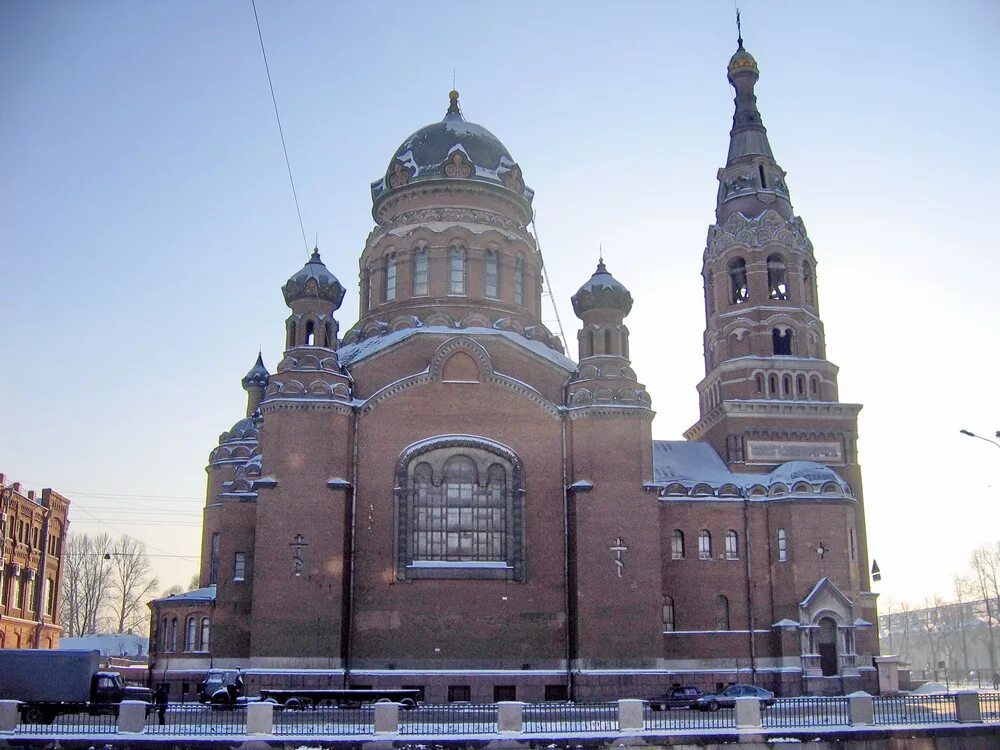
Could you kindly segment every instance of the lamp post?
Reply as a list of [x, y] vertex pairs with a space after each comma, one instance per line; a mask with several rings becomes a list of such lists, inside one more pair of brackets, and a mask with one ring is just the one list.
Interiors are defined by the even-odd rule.
[[[989, 443], [999, 448], [1000, 448], [1000, 442], [991, 438], [981, 436], [962, 428], [959, 432], [964, 435], [978, 439]], [[997, 430], [995, 434], [996, 438], [1000, 438], [1000, 430]]]

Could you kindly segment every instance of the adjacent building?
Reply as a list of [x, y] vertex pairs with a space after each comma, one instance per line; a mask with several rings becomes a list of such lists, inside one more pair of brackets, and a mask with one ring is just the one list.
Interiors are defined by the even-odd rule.
[[25, 491], [19, 482], [8, 483], [6, 476], [0, 473], [0, 539], [2, 543], [2, 565], [0, 569], [0, 648], [57, 648], [61, 631], [59, 618], [62, 575], [62, 554], [68, 527], [69, 500], [51, 489], [43, 489], [40, 494], [31, 490]]
[[359, 319], [342, 333], [339, 312], [346, 288], [316, 252], [281, 288], [290, 313], [283, 326], [285, 353], [272, 375], [259, 358], [241, 382], [248, 395], [246, 412], [210, 451], [200, 579], [203, 588], [152, 603], [151, 647], [155, 680], [191, 686], [209, 665], [243, 667], [250, 689], [267, 685], [417, 687], [429, 701], [550, 700], [650, 695], [675, 682], [710, 688], [750, 680], [784, 694], [875, 691], [875, 598], [869, 588], [855, 404], [840, 402], [836, 366], [827, 360], [815, 255], [756, 107], [757, 64], [741, 43], [727, 69], [737, 95], [732, 131], [702, 263], [706, 304], [705, 377], [698, 385], [701, 415], [682, 440], [652, 440], [653, 401], [631, 365], [628, 325], [633, 296], [602, 259], [571, 300], [579, 322], [573, 359], [542, 321], [543, 261], [530, 230], [533, 194], [520, 165], [492, 132], [465, 119], [453, 90], [445, 117], [406, 138], [371, 189], [374, 224], [359, 260]]

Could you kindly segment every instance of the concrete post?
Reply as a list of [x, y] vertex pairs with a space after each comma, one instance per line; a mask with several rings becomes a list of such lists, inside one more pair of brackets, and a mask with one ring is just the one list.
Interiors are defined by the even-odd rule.
[[849, 709], [849, 716], [852, 725], [874, 725], [874, 704], [873, 697], [869, 694], [863, 691], [859, 691], [848, 695]]
[[498, 702], [498, 728], [500, 732], [523, 732], [523, 702], [512, 701], [514, 702]]
[[379, 702], [374, 704], [374, 724], [376, 733], [398, 733], [399, 729], [399, 703]]
[[123, 701], [119, 707], [117, 730], [120, 733], [141, 733], [145, 730], [146, 712], [148, 704], [142, 701]]
[[736, 724], [738, 728], [751, 727], [762, 727], [762, 722], [760, 700], [755, 697], [740, 696], [735, 698], [735, 704]]
[[274, 704], [267, 702], [254, 702], [247, 705], [246, 726], [246, 734], [273, 734], [273, 730]]
[[0, 700], [0, 732], [14, 732], [19, 720], [18, 701], [14, 700]]
[[618, 702], [618, 719], [619, 731], [632, 730], [640, 730], [644, 729], [644, 708], [645, 702], [637, 699], [620, 699]]
[[983, 721], [982, 717], [978, 691], [959, 691], [955, 696], [957, 707], [957, 713], [958, 721], [964, 723], [980, 723]]

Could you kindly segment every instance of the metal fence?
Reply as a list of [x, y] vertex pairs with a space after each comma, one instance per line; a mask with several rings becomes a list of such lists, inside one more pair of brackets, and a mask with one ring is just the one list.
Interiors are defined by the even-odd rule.
[[560, 732], [587, 732], [618, 731], [618, 705], [613, 703], [576, 704], [544, 703], [523, 705], [523, 729], [525, 733]]
[[988, 693], [980, 693], [980, 708], [983, 722], [1000, 722], [1000, 693], [994, 692]]
[[909, 724], [944, 723], [957, 721], [957, 705], [955, 696], [945, 694], [919, 695], [875, 697], [874, 702], [874, 716], [875, 724]]
[[400, 734], [446, 734], [450, 735], [495, 734], [498, 730], [498, 709], [496, 704], [447, 704], [443, 705], [423, 705], [411, 710], [401, 710], [399, 716], [400, 721], [399, 730]]
[[204, 704], [175, 704], [167, 707], [163, 714], [163, 721], [161, 725], [159, 713], [156, 709], [147, 712], [145, 732], [149, 734], [194, 735], [210, 736], [229, 735], [239, 735], [245, 733], [246, 717], [246, 706], [215, 706]]
[[647, 704], [644, 709], [644, 724], [647, 729], [654, 730], [720, 729], [736, 728], [735, 710], [731, 709], [722, 709], [712, 712], [686, 708], [654, 710]]
[[299, 709], [275, 707], [273, 721], [273, 734], [281, 735], [369, 735], [374, 733], [374, 707], [370, 705], [355, 707], [339, 707], [335, 705], [307, 706]]
[[778, 698], [772, 706], [762, 708], [762, 727], [838, 726], [851, 724], [848, 699], [840, 697], [821, 698], [817, 697], [803, 697], [799, 698]]
[[17, 726], [15, 732], [21, 734], [112, 734], [117, 732], [117, 717], [113, 715], [91, 715], [86, 713], [63, 714], [54, 718], [51, 723], [44, 721], [33, 723], [22, 721]]

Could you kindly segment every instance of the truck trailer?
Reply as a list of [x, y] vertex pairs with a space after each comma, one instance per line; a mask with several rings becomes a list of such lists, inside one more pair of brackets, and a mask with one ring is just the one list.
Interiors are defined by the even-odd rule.
[[76, 713], [101, 714], [117, 714], [119, 704], [124, 700], [152, 701], [152, 694], [149, 688], [126, 686], [118, 672], [100, 671], [101, 656], [99, 651], [40, 649], [0, 649], [0, 700], [19, 700], [22, 720], [26, 723], [50, 723], [59, 715]]

